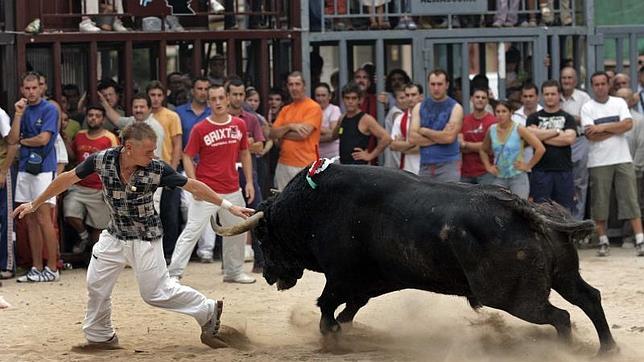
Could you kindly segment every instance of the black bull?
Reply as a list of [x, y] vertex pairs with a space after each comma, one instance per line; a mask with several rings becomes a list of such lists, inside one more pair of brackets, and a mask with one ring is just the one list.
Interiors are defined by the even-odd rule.
[[[311, 177], [318, 187], [313, 189], [305, 178], [306, 170], [299, 173], [279, 195], [263, 202], [254, 216], [241, 225], [218, 231], [222, 233], [238, 233], [253, 227], [265, 256], [264, 277], [269, 284], [277, 283], [279, 289], [292, 288], [307, 269], [325, 274], [326, 284], [318, 302], [321, 312], [320, 328], [322, 333], [340, 331], [340, 323], [349, 323], [370, 298], [394, 291], [410, 288], [466, 297], [473, 308], [485, 306], [502, 310], [531, 323], [553, 325], [563, 340], [571, 340], [571, 325], [569, 313], [550, 304], [549, 295], [552, 288], [569, 302], [580, 307], [594, 324], [600, 339], [600, 353], [616, 349], [601, 303], [600, 292], [585, 282], [579, 274], [579, 260], [573, 241], [593, 233], [594, 225], [591, 221], [572, 221], [554, 205], [541, 206], [523, 200], [498, 187], [424, 182], [414, 175], [395, 170], [364, 166], [330, 165], [325, 171]], [[344, 302], [347, 307], [334, 317], [335, 310]]]

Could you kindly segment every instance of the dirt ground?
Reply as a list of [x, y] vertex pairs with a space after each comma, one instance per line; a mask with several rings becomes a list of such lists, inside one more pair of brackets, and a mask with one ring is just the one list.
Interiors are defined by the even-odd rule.
[[[85, 269], [65, 271], [60, 282], [48, 284], [19, 284], [12, 280], [5, 280], [0, 295], [13, 306], [0, 311], [0, 361], [164, 360], [273, 361], [293, 360], [408, 361], [588, 361], [598, 350], [598, 338], [590, 321], [579, 309], [569, 304], [553, 292], [552, 304], [570, 311], [573, 324], [574, 343], [569, 346], [559, 344], [553, 327], [528, 324], [503, 312], [485, 308], [477, 312], [470, 309], [465, 299], [412, 290], [396, 292], [374, 299], [358, 313], [353, 328], [344, 331], [335, 343], [322, 339], [318, 331], [319, 312], [314, 302], [324, 286], [324, 277], [308, 271], [293, 289], [279, 292], [262, 279], [251, 285], [223, 284], [219, 264], [190, 263], [183, 281], [211, 297], [225, 299], [222, 336], [233, 347], [214, 350], [200, 343], [198, 324], [189, 317], [150, 307], [140, 299], [132, 270], [125, 269], [113, 293], [113, 317], [123, 349], [114, 351], [79, 352], [73, 347], [84, 341], [81, 329], [86, 300], [84, 283]], [[602, 292], [603, 304], [611, 330], [622, 351], [609, 361], [643, 361], [644, 354], [644, 258], [637, 258], [633, 249], [613, 248], [609, 258], [596, 258], [592, 250], [580, 250], [582, 274], [587, 281]]]

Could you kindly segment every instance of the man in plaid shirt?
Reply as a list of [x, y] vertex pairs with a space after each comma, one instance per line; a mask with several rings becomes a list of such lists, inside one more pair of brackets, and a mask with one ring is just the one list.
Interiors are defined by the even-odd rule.
[[178, 284], [169, 278], [161, 244], [162, 230], [159, 217], [153, 206], [153, 194], [157, 187], [182, 187], [198, 198], [220, 206], [232, 214], [244, 218], [252, 214], [254, 210], [233, 205], [222, 198], [202, 182], [180, 175], [166, 163], [154, 158], [157, 134], [145, 123], [138, 122], [125, 127], [122, 132], [122, 146], [101, 151], [91, 155], [74, 169], [58, 176], [34, 201], [20, 205], [12, 215], [21, 217], [34, 212], [45, 202], [94, 172], [98, 174], [103, 185], [103, 193], [111, 212], [111, 219], [108, 229], [104, 231], [93, 248], [91, 261], [87, 272], [88, 306], [83, 328], [89, 346], [103, 348], [115, 348], [119, 343], [111, 322], [111, 293], [119, 274], [126, 265], [130, 265], [135, 273], [142, 297], [148, 304], [194, 317], [202, 327], [201, 342], [214, 348], [222, 346], [217, 338], [223, 302], [211, 300], [192, 288]]

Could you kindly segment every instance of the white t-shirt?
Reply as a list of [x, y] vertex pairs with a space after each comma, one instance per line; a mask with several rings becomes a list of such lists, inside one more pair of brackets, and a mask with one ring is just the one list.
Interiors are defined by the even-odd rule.
[[[333, 104], [329, 104], [323, 111], [322, 128], [330, 128], [332, 122], [337, 122], [341, 116], [341, 111], [339, 107]], [[321, 142], [319, 150], [320, 157], [325, 158], [332, 158], [339, 155], [339, 139], [329, 142]]]
[[[411, 172], [415, 174], [419, 174], [420, 162], [420, 154], [418, 153], [416, 154], [405, 154], [405, 159], [404, 170]], [[401, 123], [404, 113], [400, 113], [394, 120], [391, 132], [391, 138], [395, 140], [396, 138], [402, 136], [401, 127]], [[410, 129], [411, 123], [411, 116], [408, 117], [406, 135], [407, 133], [407, 140], [409, 140]], [[392, 151], [392, 152], [396, 157], [398, 168], [400, 167], [400, 163], [401, 153]]]
[[[629, 146], [626, 137], [622, 134], [612, 136], [602, 141], [589, 141], [588, 168], [632, 162], [632, 158], [629, 150]], [[581, 111], [581, 124], [584, 128], [588, 126], [614, 122], [619, 122], [632, 118], [626, 102], [621, 98], [609, 96], [609, 99], [604, 103], [599, 103], [593, 99], [583, 105]]]
[[0, 136], [3, 138], [7, 136], [9, 134], [11, 126], [11, 122], [10, 118], [5, 111], [1, 108], [0, 109]]

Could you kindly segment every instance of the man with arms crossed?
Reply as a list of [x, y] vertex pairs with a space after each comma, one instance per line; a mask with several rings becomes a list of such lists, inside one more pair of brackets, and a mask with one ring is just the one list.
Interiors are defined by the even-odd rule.
[[627, 140], [624, 133], [630, 130], [633, 122], [626, 102], [620, 98], [609, 96], [610, 87], [608, 75], [604, 72], [596, 72], [591, 77], [591, 83], [594, 95], [593, 99], [583, 105], [581, 111], [581, 123], [584, 128], [586, 136], [590, 142], [588, 163], [591, 193], [591, 217], [596, 222], [599, 239], [599, 245], [598, 256], [608, 256], [609, 242], [606, 232], [606, 224], [609, 214], [611, 187], [615, 186], [617, 199], [618, 219], [622, 220], [626, 219], [630, 220], [635, 237], [637, 256], [644, 256], [644, 235], [642, 231], [641, 216], [637, 199], [636, 177]]

